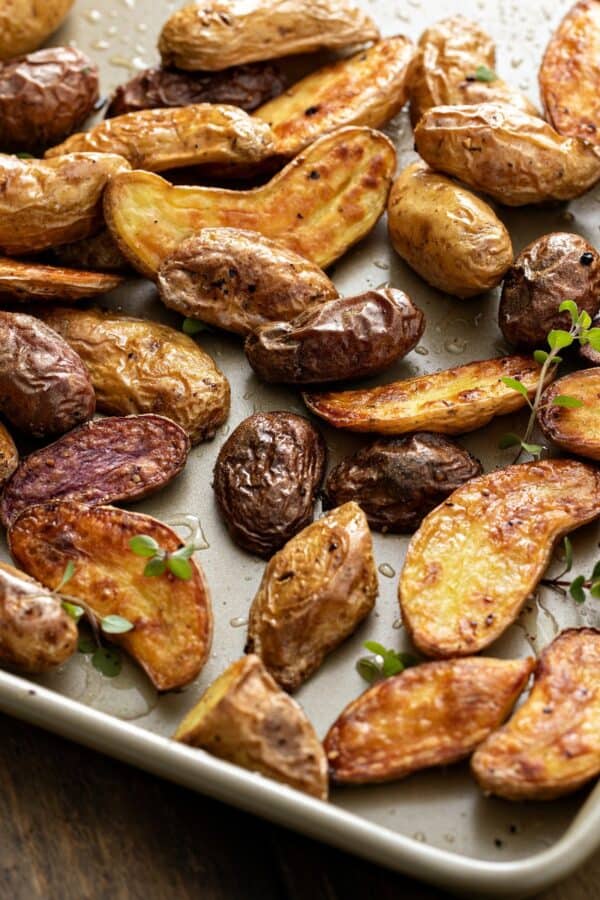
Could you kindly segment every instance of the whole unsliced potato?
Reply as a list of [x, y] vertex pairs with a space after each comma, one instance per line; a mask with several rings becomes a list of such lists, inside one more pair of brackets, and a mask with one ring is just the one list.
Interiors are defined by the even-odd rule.
[[53, 259], [60, 265], [80, 269], [86, 269], [98, 272], [117, 273], [131, 273], [131, 267], [108, 230], [104, 228], [93, 236], [52, 248], [51, 254]]
[[0, 299], [16, 300], [22, 302], [56, 301], [69, 302], [104, 294], [118, 287], [122, 282], [122, 278], [116, 275], [31, 263], [0, 257]]
[[1, 488], [17, 468], [19, 461], [18, 451], [10, 434], [4, 425], [0, 423], [0, 486]]
[[74, 0], [7, 0], [0, 4], [0, 59], [8, 59], [37, 49], [60, 25], [73, 5]]
[[571, 453], [600, 461], [600, 418], [598, 405], [600, 396], [600, 368], [594, 367], [565, 375], [545, 390], [537, 414], [538, 422], [544, 434], [560, 448]]
[[600, 308], [600, 253], [579, 234], [556, 232], [537, 238], [520, 252], [505, 277], [499, 309], [499, 325], [506, 339], [513, 344], [535, 347], [544, 346], [549, 332], [553, 329], [569, 329], [571, 320], [568, 312], [558, 312], [563, 300], [570, 299], [593, 317]]
[[600, 178], [600, 157], [591, 145], [579, 139], [561, 136], [546, 122], [512, 107], [496, 103], [484, 103], [474, 106], [465, 105], [436, 107], [424, 113], [415, 130], [416, 150], [432, 168], [458, 178], [470, 187], [487, 194], [505, 205], [514, 206], [572, 199], [586, 193]]
[[470, 297], [496, 287], [513, 260], [513, 250], [509, 233], [488, 204], [469, 191], [430, 169], [425, 163], [417, 162], [405, 169], [393, 184], [388, 203], [388, 227], [392, 244], [401, 257], [431, 285], [449, 294], [461, 297]]

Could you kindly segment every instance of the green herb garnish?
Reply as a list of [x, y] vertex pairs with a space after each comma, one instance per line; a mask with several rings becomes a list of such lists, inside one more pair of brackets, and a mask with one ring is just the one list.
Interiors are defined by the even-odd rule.
[[474, 80], [482, 82], [490, 83], [499, 79], [495, 71], [484, 65], [479, 65], [475, 71], [474, 75], [467, 80]]
[[417, 664], [418, 660], [413, 655], [386, 648], [377, 641], [365, 641], [363, 646], [375, 656], [360, 658], [356, 665], [357, 670], [363, 679], [369, 683], [401, 673], [406, 668]]
[[179, 523], [188, 529], [190, 536], [183, 546], [174, 551], [168, 551], [162, 547], [158, 543], [152, 536], [145, 534], [135, 536], [129, 542], [130, 549], [135, 555], [148, 559], [144, 569], [144, 575], [148, 577], [158, 577], [168, 572], [180, 580], [189, 581], [193, 576], [193, 567], [190, 561], [191, 557], [196, 550], [204, 549], [205, 545], [200, 540], [202, 533], [199, 520], [192, 516], [188, 516]]

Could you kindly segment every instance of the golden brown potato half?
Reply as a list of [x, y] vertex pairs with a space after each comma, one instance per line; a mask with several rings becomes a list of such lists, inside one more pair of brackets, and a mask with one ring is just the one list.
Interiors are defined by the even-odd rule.
[[469, 186], [488, 195], [508, 207], [572, 199], [586, 193], [600, 178], [600, 156], [596, 154], [593, 147], [577, 138], [563, 137], [544, 121], [512, 107], [495, 103], [483, 103], [478, 105], [445, 106], [433, 108], [425, 113], [415, 129], [415, 143], [417, 151], [432, 168], [457, 178]]
[[216, 188], [174, 186], [156, 175], [136, 170], [114, 180], [105, 196], [106, 220], [123, 253], [141, 273], [154, 278], [161, 263], [186, 238], [205, 227], [223, 226], [255, 231], [282, 242], [290, 249], [324, 269], [370, 231], [384, 210], [396, 160], [394, 147], [383, 134], [367, 128], [345, 128], [318, 140], [266, 184], [253, 190], [235, 191]]
[[74, 620], [63, 610], [60, 598], [24, 573], [9, 565], [0, 562], [0, 665], [31, 673], [38, 673], [46, 671], [65, 662], [76, 651], [78, 632]]
[[[600, 417], [599, 413], [600, 381], [600, 368], [594, 367], [587, 369], [573, 372], [559, 379], [544, 392], [537, 416], [540, 427], [545, 435], [563, 450], [600, 461]], [[571, 398], [581, 405], [569, 405]]]
[[489, 35], [475, 22], [459, 14], [440, 21], [421, 34], [409, 81], [411, 119], [414, 126], [428, 109], [438, 106], [492, 102], [508, 103], [532, 115], [539, 115], [538, 110], [526, 95], [512, 87], [498, 77], [491, 81], [478, 80], [476, 73], [481, 66], [493, 72], [496, 61], [495, 46]]
[[203, 749], [218, 757], [324, 800], [328, 797], [328, 774], [325, 753], [312, 725], [300, 705], [279, 687], [256, 655], [248, 655], [233, 663], [213, 682], [180, 724], [174, 736], [175, 740]]
[[59, 26], [73, 5], [74, 0], [43, 0], [36, 2], [29, 0], [11, 0], [0, 4], [0, 59], [9, 59], [36, 49], [42, 45], [46, 40]]
[[114, 415], [125, 415], [141, 413], [158, 413], [172, 419], [186, 431], [193, 443], [209, 439], [226, 420], [229, 413], [230, 393], [229, 383], [212, 359], [192, 338], [168, 326], [152, 321], [94, 309], [82, 310], [56, 307], [38, 312], [39, 316], [74, 349], [87, 368], [95, 391], [98, 411]]
[[378, 39], [379, 31], [372, 19], [355, 5], [344, 0], [249, 0], [204, 0], [204, 2], [185, 6], [171, 15], [161, 30], [158, 46], [164, 66], [191, 71], [214, 71], [248, 62], [261, 61], [328, 48], [333, 49]]
[[0, 300], [8, 298], [24, 302], [55, 301], [74, 302], [83, 298], [87, 298], [107, 293], [120, 285], [124, 279], [115, 275], [22, 262], [6, 258], [0, 258]]
[[229, 166], [254, 164], [274, 154], [276, 147], [268, 125], [253, 118], [237, 107], [205, 103], [182, 107], [143, 110], [104, 120], [88, 131], [74, 134], [62, 143], [46, 151], [45, 158], [52, 158], [75, 152], [115, 153], [121, 155], [135, 168], [157, 172], [178, 167], [207, 164], [221, 164]]
[[58, 585], [69, 562], [75, 567], [73, 576], [61, 590], [62, 594], [85, 601], [96, 616], [121, 615], [134, 625], [133, 630], [121, 635], [111, 635], [110, 639], [124, 648], [146, 672], [157, 690], [166, 691], [184, 686], [195, 678], [202, 668], [209, 653], [212, 636], [212, 617], [209, 593], [201, 568], [191, 560], [193, 573], [190, 580], [178, 579], [168, 571], [158, 576], [143, 575], [147, 560], [133, 553], [128, 543], [137, 535], [150, 535], [166, 552], [173, 552], [183, 546], [177, 534], [170, 528], [149, 516], [107, 506], [92, 507], [73, 501], [53, 501], [27, 508], [8, 530], [10, 551], [17, 564], [51, 590]]
[[505, 726], [490, 735], [472, 757], [472, 771], [484, 791], [512, 800], [548, 800], [573, 792], [600, 774], [600, 631], [592, 628], [564, 630], [542, 653], [538, 665], [533, 688], [529, 696]]
[[427, 663], [411, 668], [398, 675], [378, 682], [346, 707], [328, 732], [324, 744], [333, 780], [339, 783], [385, 782], [402, 778], [420, 769], [452, 763], [466, 757], [496, 728], [505, 720], [525, 686], [535, 664], [534, 659], [502, 660], [483, 657]]
[[407, 78], [415, 46], [405, 36], [395, 36], [381, 41], [354, 56], [340, 60], [315, 71], [257, 110], [253, 115], [271, 126], [277, 154], [290, 159], [319, 137], [343, 126], [355, 125], [379, 128], [392, 118], [402, 109], [407, 99]]
[[538, 384], [541, 367], [529, 356], [508, 356], [484, 361], [472, 362], [459, 367], [367, 389], [322, 393], [304, 393], [303, 398], [310, 411], [333, 426], [353, 431], [395, 435], [423, 430], [451, 434], [461, 434], [484, 426], [494, 417], [518, 410], [526, 404], [525, 397], [501, 381], [505, 376], [520, 380], [526, 387], [530, 398], [534, 395]]
[[17, 469], [19, 462], [19, 454], [12, 438], [10, 434], [4, 425], [0, 423], [0, 487], [6, 482]]
[[388, 203], [388, 225], [391, 242], [398, 254], [431, 285], [449, 294], [464, 298], [476, 295], [495, 287], [501, 280], [513, 261], [513, 250], [509, 233], [490, 207], [478, 197], [447, 178], [432, 171], [425, 163], [417, 162], [405, 169], [393, 184]]
[[540, 89], [547, 117], [557, 131], [562, 134], [587, 140], [595, 144], [600, 144], [600, 3], [596, 0], [581, 0], [573, 5], [550, 40], [542, 62], [539, 75]]
[[556, 542], [569, 532], [600, 516], [600, 472], [589, 465], [565, 459], [553, 459], [513, 465], [469, 481], [426, 517], [410, 542], [399, 585], [399, 597], [403, 621], [415, 644], [426, 655], [436, 657], [464, 656], [476, 653], [497, 639], [515, 619], [540, 580], [549, 562]]
[[256, 653], [279, 684], [288, 691], [294, 691], [318, 669], [326, 655], [350, 635], [373, 608], [378, 590], [377, 576], [372, 553], [372, 540], [365, 515], [356, 503], [350, 502], [334, 510], [301, 531], [270, 559], [250, 611], [246, 651]]
[[101, 201], [105, 186], [112, 176], [129, 168], [127, 161], [118, 155], [78, 153], [51, 160], [24, 159], [0, 153], [0, 251], [10, 256], [30, 253], [87, 237], [100, 229], [103, 221]]

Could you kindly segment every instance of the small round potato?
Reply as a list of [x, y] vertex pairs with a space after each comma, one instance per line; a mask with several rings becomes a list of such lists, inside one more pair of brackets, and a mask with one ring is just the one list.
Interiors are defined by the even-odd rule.
[[499, 325], [506, 339], [512, 344], [534, 347], [544, 346], [549, 330], [569, 328], [570, 324], [569, 313], [559, 313], [559, 306], [565, 299], [572, 299], [581, 310], [585, 310], [593, 317], [600, 307], [600, 253], [581, 236], [570, 233], [555, 232], [541, 237], [529, 244], [517, 257], [505, 277], [499, 309]]
[[600, 395], [600, 368], [594, 367], [585, 370], [573, 372], [557, 380], [545, 390], [538, 412], [538, 422], [543, 433], [560, 448], [577, 455], [600, 461], [600, 417], [598, 413], [598, 399]]
[[8, 59], [37, 49], [60, 25], [73, 5], [73, 0], [10, 0], [0, 3], [0, 59]]

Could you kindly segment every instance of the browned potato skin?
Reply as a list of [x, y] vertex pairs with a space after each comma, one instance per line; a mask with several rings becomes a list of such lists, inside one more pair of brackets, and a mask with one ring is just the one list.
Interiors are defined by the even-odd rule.
[[325, 753], [312, 725], [300, 705], [279, 687], [256, 655], [248, 655], [233, 663], [209, 687], [181, 723], [173, 737], [180, 742], [203, 749], [216, 756], [326, 801], [328, 794], [328, 774]]
[[81, 359], [58, 334], [44, 323], [29, 315], [0, 311], [0, 410], [6, 419], [18, 429], [35, 437], [44, 437], [61, 434], [92, 417], [95, 410], [95, 395], [88, 373]]
[[335, 427], [353, 431], [397, 435], [420, 430], [426, 430], [449, 434], [461, 434], [485, 426], [493, 417], [515, 411], [527, 404], [524, 397], [503, 383], [501, 379], [506, 376], [518, 379], [526, 386], [530, 398], [534, 395], [538, 384], [541, 368], [532, 358], [525, 356], [509, 356], [474, 362], [437, 373], [415, 377], [372, 388], [326, 393], [304, 393], [303, 398], [310, 411]]
[[88, 370], [96, 394], [98, 411], [114, 415], [155, 413], [169, 417], [185, 430], [194, 444], [213, 437], [216, 431], [226, 420], [229, 413], [230, 397], [229, 383], [208, 354], [188, 336], [168, 326], [151, 321], [94, 309], [82, 310], [55, 307], [38, 313], [50, 327], [58, 332], [83, 361]]
[[217, 502], [232, 539], [243, 548], [268, 558], [312, 521], [316, 496], [324, 475], [326, 453], [325, 444], [320, 434], [308, 419], [289, 412], [256, 413], [243, 421], [229, 437], [221, 449], [215, 465], [213, 485]]
[[566, 200], [581, 196], [600, 180], [600, 158], [592, 146], [576, 138], [563, 137], [544, 121], [512, 107], [496, 103], [484, 103], [474, 106], [442, 106], [426, 111], [415, 129], [415, 143], [417, 151], [432, 168], [457, 178], [469, 186], [488, 195], [506, 206], [518, 206]]
[[270, 59], [328, 48], [333, 49], [377, 39], [380, 32], [368, 15], [346, 0], [308, 0], [302, 3], [292, 0], [256, 0], [252, 5], [234, 0], [208, 0], [199, 4], [188, 5], [172, 14], [163, 27], [158, 44], [163, 64], [185, 70], [213, 71], [248, 62]]
[[109, 154], [78, 153], [51, 160], [21, 159], [15, 156], [0, 154], [0, 250], [11, 257], [42, 250], [90, 236], [100, 230], [103, 221], [102, 196], [107, 183], [114, 175], [129, 168], [128, 163], [121, 157]]
[[592, 466], [566, 459], [552, 459], [509, 466], [467, 482], [427, 516], [410, 542], [399, 585], [399, 596], [403, 622], [415, 645], [426, 655], [436, 657], [467, 656], [478, 652], [491, 644], [511, 625], [538, 584], [551, 558], [555, 544], [566, 534], [598, 517], [600, 513], [600, 472]]
[[382, 371], [415, 347], [425, 329], [425, 317], [404, 292], [390, 288], [378, 291], [369, 291], [354, 297], [334, 299], [307, 310], [289, 322], [276, 322], [260, 327], [249, 335], [245, 343], [246, 356], [258, 376], [264, 381], [274, 383], [309, 384], [363, 377]]
[[188, 317], [199, 319], [212, 325], [245, 336], [254, 328], [277, 319], [289, 320], [309, 307], [338, 296], [335, 286], [319, 267], [302, 257], [278, 241], [274, 241], [255, 232], [231, 228], [204, 228], [180, 244], [162, 263], [158, 271], [157, 283], [161, 299], [165, 305]]
[[383, 134], [367, 128], [344, 128], [317, 141], [263, 186], [250, 190], [238, 191], [201, 187], [175, 187], [152, 173], [136, 172], [114, 179], [106, 192], [104, 207], [107, 224], [124, 254], [141, 273], [154, 279], [162, 261], [186, 238], [206, 227], [241, 227], [281, 241], [290, 249], [325, 269], [370, 231], [384, 210], [396, 160], [394, 147]]
[[81, 299], [104, 294], [118, 287], [123, 281], [119, 276], [18, 261], [0, 257], [0, 300], [7, 299], [29, 302], [52, 301], [75, 302]]
[[77, 269], [81, 268], [95, 271], [122, 274], [131, 272], [131, 268], [112, 237], [108, 229], [104, 228], [94, 236], [53, 248], [51, 252], [54, 260], [60, 265]]
[[449, 764], [468, 756], [508, 715], [526, 684], [535, 664], [534, 659], [506, 660], [487, 658], [471, 658], [428, 663], [407, 669], [403, 673], [380, 681], [347, 706], [330, 729], [324, 741], [332, 779], [338, 783], [358, 784], [396, 780], [424, 768]]
[[6, 59], [35, 50], [57, 29], [73, 5], [74, 0], [44, 0], [38, 3], [31, 0], [10, 0], [9, 4], [3, 3], [0, 8], [0, 59]]
[[11, 436], [5, 426], [0, 423], [0, 488], [9, 479], [16, 469], [19, 463], [19, 457], [17, 449]]
[[208, 104], [199, 104], [182, 107], [150, 109], [130, 113], [103, 121], [87, 131], [72, 135], [61, 144], [46, 151], [45, 158], [52, 158], [78, 152], [115, 153], [127, 159], [132, 167], [156, 172], [186, 166], [209, 164], [222, 164], [226, 166], [247, 165], [261, 161], [274, 154], [275, 146], [269, 127], [264, 123], [250, 117], [237, 107]]
[[597, 145], [600, 143], [600, 6], [596, 0], [581, 0], [572, 6], [551, 38], [543, 58], [539, 74], [540, 90], [548, 119], [559, 133], [587, 140]]
[[76, 651], [78, 632], [74, 620], [63, 610], [60, 597], [55, 595], [29, 576], [10, 565], [0, 563], [0, 665], [33, 674], [47, 671], [65, 662]]
[[[600, 366], [600, 351], [594, 350], [590, 343], [579, 346], [578, 353], [580, 359], [583, 365], [588, 366]], [[600, 327], [600, 317], [598, 314], [593, 318], [592, 327]]]
[[328, 509], [350, 501], [357, 502], [365, 514], [371, 528], [378, 531], [394, 533], [409, 533], [416, 530], [425, 516], [463, 483], [482, 474], [482, 464], [461, 447], [441, 434], [418, 432], [398, 439], [376, 441], [343, 460], [329, 472], [324, 488], [324, 503]]
[[417, 162], [405, 169], [393, 184], [388, 203], [388, 227], [391, 242], [398, 254], [432, 286], [449, 294], [464, 298], [476, 295], [495, 287], [501, 280], [513, 259], [512, 243], [508, 231], [489, 206], [477, 196], [445, 177], [431, 170], [425, 163]]
[[85, 54], [73, 47], [57, 47], [46, 49], [0, 64], [0, 145], [4, 152], [27, 151], [31, 153], [61, 141], [80, 127], [93, 110], [99, 96], [99, 80], [97, 67]]
[[379, 128], [401, 111], [407, 99], [407, 78], [415, 46], [405, 36], [395, 36], [378, 42], [354, 56], [337, 61], [312, 73], [256, 111], [254, 116], [271, 126], [277, 154], [287, 158], [293, 157], [320, 136], [331, 132], [342, 126], [357, 125]]
[[565, 299], [572, 299], [581, 310], [586, 310], [593, 318], [600, 306], [600, 253], [580, 235], [557, 232], [539, 237], [521, 251], [508, 271], [503, 285], [499, 310], [499, 325], [506, 339], [511, 343], [534, 348], [543, 346], [551, 329], [569, 329], [571, 322], [569, 313], [559, 313], [559, 307]]
[[318, 669], [327, 654], [345, 640], [373, 608], [378, 590], [377, 577], [372, 552], [372, 540], [365, 516], [356, 503], [347, 503], [307, 527], [288, 542], [268, 563], [258, 592], [251, 606], [246, 651], [256, 653], [274, 678], [285, 690], [293, 692]]
[[53, 589], [58, 585], [69, 562], [75, 565], [74, 575], [62, 589], [62, 595], [85, 601], [96, 616], [121, 615], [133, 623], [134, 629], [122, 635], [110, 635], [110, 640], [122, 646], [144, 669], [157, 690], [165, 691], [183, 687], [197, 676], [207, 659], [212, 639], [212, 617], [209, 592], [201, 568], [191, 559], [193, 574], [189, 581], [178, 579], [168, 572], [156, 577], [144, 576], [143, 571], [147, 560], [135, 555], [129, 547], [130, 540], [139, 533], [151, 536], [169, 553], [184, 546], [173, 530], [152, 517], [107, 506], [92, 507], [72, 501], [53, 501], [26, 509], [13, 524], [8, 535], [10, 552], [21, 567], [47, 587]]
[[533, 688], [529, 696], [504, 727], [491, 734], [477, 750], [471, 761], [472, 772], [484, 791], [512, 800], [548, 800], [573, 792], [600, 774], [600, 686], [598, 675], [600, 668], [600, 631], [592, 628], [564, 630], [544, 651], [539, 660]]
[[[573, 372], [559, 379], [544, 392], [537, 414], [538, 423], [546, 437], [563, 450], [595, 460], [600, 461], [600, 423], [598, 419], [598, 399], [600, 395], [600, 368], [595, 367], [580, 371]], [[575, 408], [562, 407], [554, 403], [559, 395], [566, 395], [582, 402], [583, 406]]]

